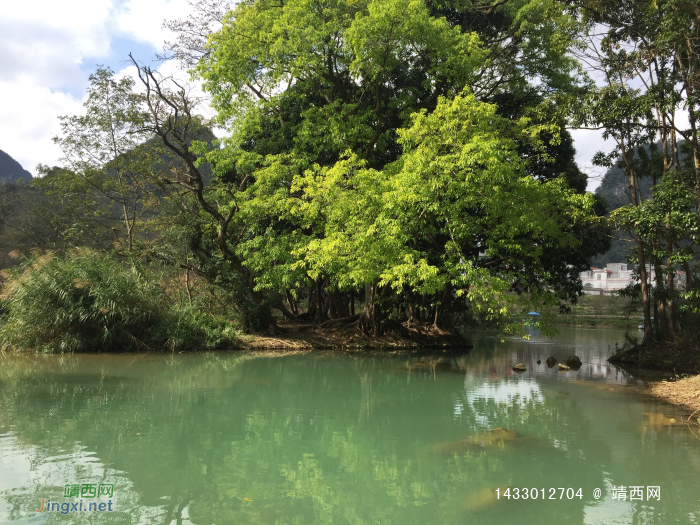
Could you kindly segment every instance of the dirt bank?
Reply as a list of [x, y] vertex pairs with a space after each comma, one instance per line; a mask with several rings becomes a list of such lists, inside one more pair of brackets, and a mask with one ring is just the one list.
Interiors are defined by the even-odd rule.
[[297, 321], [282, 321], [271, 327], [268, 335], [254, 335], [249, 338], [246, 347], [252, 349], [279, 349], [284, 350], [327, 349], [353, 351], [360, 350], [381, 350], [458, 349], [472, 348], [470, 344], [460, 335], [436, 330], [429, 325], [417, 324], [409, 325], [396, 323], [390, 332], [376, 337], [370, 337], [362, 333], [352, 325], [335, 322], [316, 323]]
[[700, 417], [700, 375], [670, 382], [658, 382], [650, 383], [647, 389], [650, 394], [662, 400], [685, 407], [693, 412], [692, 418]]

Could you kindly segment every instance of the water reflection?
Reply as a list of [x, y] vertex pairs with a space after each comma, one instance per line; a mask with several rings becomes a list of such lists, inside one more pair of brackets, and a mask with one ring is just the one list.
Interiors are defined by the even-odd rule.
[[[693, 485], [700, 470], [700, 443], [686, 427], [656, 423], [683, 415], [638, 394], [639, 382], [611, 368], [604, 360], [621, 333], [572, 330], [553, 340], [500, 340], [486, 335], [475, 339], [475, 349], [459, 358], [394, 358], [308, 354], [273, 358], [233, 353], [175, 357], [141, 356], [5, 357], [0, 370], [0, 522], [29, 519], [52, 523], [255, 523], [416, 523], [594, 523], [633, 516], [637, 523], [691, 523], [700, 509]], [[41, 497], [61, 501], [65, 483], [114, 482], [116, 510], [112, 515], [37, 515], [34, 511]], [[551, 501], [493, 499], [496, 487], [581, 487], [584, 497]], [[610, 500], [612, 485], [661, 485], [662, 501], [642, 504]], [[560, 374], [546, 366], [547, 356], [563, 361], [575, 354], [584, 362], [580, 370]], [[518, 376], [511, 368], [517, 362], [525, 363], [528, 371]], [[596, 486], [604, 492], [599, 502], [591, 495]]]

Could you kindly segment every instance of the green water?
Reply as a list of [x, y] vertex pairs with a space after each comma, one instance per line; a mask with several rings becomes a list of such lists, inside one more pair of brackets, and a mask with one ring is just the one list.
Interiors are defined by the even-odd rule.
[[[684, 412], [639, 394], [642, 383], [606, 364], [611, 346], [623, 340], [620, 330], [568, 330], [550, 341], [540, 337], [502, 342], [486, 334], [474, 336], [475, 349], [435, 367], [419, 365], [426, 357], [351, 356], [328, 353], [266, 357], [233, 353], [167, 356], [4, 357], [0, 359], [0, 523], [289, 524], [521, 524], [700, 523], [700, 441], [697, 428], [657, 425], [665, 417], [682, 418]], [[36, 513], [43, 500], [79, 502], [79, 498], [64, 498], [64, 484], [114, 484], [113, 512]], [[626, 501], [612, 500], [612, 487], [660, 486], [660, 500]], [[562, 374], [543, 363], [550, 354], [561, 361], [574, 353], [585, 363], [579, 371]], [[538, 499], [494, 499], [497, 488], [537, 488]], [[582, 498], [560, 499], [560, 488], [581, 489]], [[525, 363], [529, 371], [518, 375], [510, 369], [517, 362]], [[601, 499], [593, 499], [595, 488], [601, 488]], [[500, 432], [504, 439], [490, 439]]]

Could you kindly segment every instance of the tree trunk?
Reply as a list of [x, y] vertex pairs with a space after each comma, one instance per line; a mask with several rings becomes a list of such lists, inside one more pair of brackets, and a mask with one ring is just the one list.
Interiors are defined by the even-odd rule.
[[412, 305], [408, 305], [408, 321], [409, 327], [413, 322], [418, 320], [417, 317], [416, 307]]
[[308, 304], [307, 308], [306, 315], [309, 319], [313, 319], [315, 316], [316, 307], [315, 290], [315, 281], [311, 281], [308, 288]]
[[315, 310], [314, 321], [320, 322], [323, 318], [325, 314], [323, 309], [324, 303], [322, 295], [322, 282], [319, 278], [319, 280], [314, 281], [315, 291]]
[[[688, 111], [689, 121], [691, 128], [691, 146], [693, 157], [693, 162], [695, 174], [695, 198], [698, 205], [698, 213], [700, 213], [700, 145], [698, 142], [697, 117], [692, 104], [688, 104]], [[691, 98], [693, 92], [692, 90], [688, 92], [688, 98]]]
[[[635, 231], [636, 242], [638, 251], [638, 261], [639, 265], [644, 319], [644, 341], [649, 341], [653, 339], [653, 332], [651, 320], [651, 315], [649, 287], [646, 266], [646, 261], [643, 241]], [[628, 151], [622, 144], [622, 154], [629, 176], [632, 200], [634, 206], [640, 206], [641, 200], [638, 192], [638, 188], [636, 172], [634, 166], [634, 151]]]
[[344, 299], [341, 293], [337, 291], [330, 291], [329, 294], [329, 298], [333, 309], [337, 318], [344, 318], [349, 317], [349, 313]]
[[668, 319], [666, 313], [666, 307], [663, 278], [663, 275], [660, 264], [654, 263], [656, 287], [655, 292], [655, 309], [654, 322], [657, 332], [663, 334], [664, 338], [667, 338], [669, 334], [668, 323]]
[[676, 336], [676, 327], [674, 306], [675, 284], [675, 270], [672, 263], [671, 258], [673, 247], [673, 243], [669, 240], [667, 243], [667, 262], [668, 274], [667, 278], [668, 316], [669, 337], [675, 341]]
[[648, 279], [647, 278], [646, 263], [644, 255], [644, 247], [641, 240], [637, 242], [639, 254], [638, 260], [639, 258], [640, 275], [642, 298], [644, 317], [644, 341], [653, 339], [653, 333], [651, 321], [651, 314]]
[[451, 289], [451, 285], [448, 283], [445, 288], [439, 301], [436, 306], [436, 310], [433, 324], [435, 328], [442, 330], [451, 330], [450, 314], [451, 298], [452, 298]]
[[285, 290], [285, 297], [291, 312], [295, 317], [298, 316], [298, 306], [292, 295], [289, 290]]
[[690, 266], [688, 262], [687, 261], [683, 263], [683, 267], [685, 274], [685, 291], [690, 291], [692, 288], [693, 283], [692, 280], [692, 276]]
[[365, 297], [364, 308], [359, 320], [359, 326], [364, 334], [376, 337], [380, 334], [380, 321], [379, 310], [377, 302], [378, 285], [376, 281], [371, 283], [365, 283]]
[[274, 308], [280, 310], [285, 318], [292, 320], [296, 318], [296, 316], [284, 305], [282, 301], [280, 301]]
[[338, 313], [337, 306], [337, 302], [336, 297], [334, 292], [330, 291], [329, 290], [327, 299], [328, 303], [328, 315], [330, 319], [336, 319], [340, 317]]

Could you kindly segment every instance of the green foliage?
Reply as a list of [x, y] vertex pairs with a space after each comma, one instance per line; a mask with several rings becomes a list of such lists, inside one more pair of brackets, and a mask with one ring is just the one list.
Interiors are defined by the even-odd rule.
[[150, 339], [156, 343], [161, 344], [164, 349], [173, 351], [182, 350], [210, 350], [223, 349], [235, 347], [239, 344], [240, 332], [230, 321], [205, 311], [197, 305], [180, 307], [172, 304], [164, 313], [162, 319], [150, 328]]
[[237, 225], [246, 231], [236, 249], [245, 266], [254, 272], [257, 291], [280, 293], [302, 287], [307, 279], [324, 280], [332, 290], [362, 291], [368, 283], [379, 283], [384, 310], [399, 309], [425, 293], [431, 306], [446, 301], [434, 295], [470, 297], [475, 306], [493, 300], [485, 309], [495, 313], [503, 308], [496, 297], [505, 290], [542, 291], [552, 299], [575, 300], [580, 287], [575, 270], [584, 270], [592, 253], [601, 245], [592, 230], [600, 226], [591, 199], [584, 197], [585, 177], [575, 166], [570, 138], [562, 129], [549, 90], [571, 91], [582, 80], [576, 62], [562, 52], [572, 45], [576, 19], [552, 2], [517, 1], [500, 6], [415, 0], [314, 2], [295, 0], [282, 4], [266, 1], [242, 2], [225, 18], [222, 29], [209, 37], [208, 52], [196, 69], [211, 94], [221, 122], [230, 124], [232, 133], [222, 149], [208, 154], [220, 179], [233, 172], [250, 174], [250, 185], [238, 204]]
[[127, 76], [118, 81], [110, 69], [100, 67], [89, 79], [88, 97], [84, 103], [85, 114], [61, 118], [61, 134], [53, 139], [63, 152], [62, 161], [66, 169], [60, 170], [50, 170], [44, 166], [40, 167], [41, 174], [45, 176], [36, 183], [49, 191], [72, 197], [72, 207], [88, 209], [93, 220], [103, 226], [108, 225], [117, 233], [123, 224], [125, 243], [130, 251], [141, 215], [147, 201], [144, 190], [144, 175], [150, 170], [157, 159], [149, 154], [148, 148], [138, 147], [141, 140], [145, 117], [140, 106], [140, 98], [134, 91], [134, 80]]
[[[667, 256], [666, 240], [673, 242], [682, 239], [689, 239], [697, 243], [696, 237], [700, 231], [700, 221], [697, 213], [693, 194], [681, 172], [669, 171], [653, 189], [653, 198], [643, 202], [638, 206], [623, 206], [612, 213], [611, 218], [619, 228], [629, 231], [635, 231], [640, 238], [658, 248], [650, 251], [650, 257], [660, 260]], [[674, 266], [690, 262], [694, 257], [693, 251], [688, 249], [671, 252], [669, 262]]]
[[[38, 187], [68, 210], [81, 210], [77, 221], [67, 212], [53, 221], [65, 229], [63, 244], [78, 245], [88, 233], [113, 234], [116, 248], [154, 269], [159, 263], [186, 274], [187, 304], [198, 303], [190, 288], [193, 277], [219, 302], [210, 311], [236, 318], [249, 330], [267, 330], [274, 307], [289, 317], [300, 312], [294, 298], [308, 297], [316, 319], [347, 315], [349, 301], [364, 299], [363, 315], [402, 320], [404, 313], [451, 328], [451, 313], [469, 308], [489, 318], [506, 318], [512, 294], [524, 294], [539, 306], [574, 302], [580, 293], [578, 273], [589, 265], [590, 256], [607, 247], [600, 203], [585, 193], [586, 177], [575, 165], [573, 145], [557, 100], [590, 84], [571, 53], [581, 26], [578, 13], [554, 0], [517, 0], [496, 3], [431, 0], [288, 0], [253, 0], [237, 3], [207, 40], [205, 51], [192, 73], [204, 82], [220, 124], [229, 126], [230, 136], [216, 144], [195, 110], [198, 102], [181, 86], [133, 60], [143, 90], [136, 94], [133, 80], [117, 80], [109, 69], [99, 68], [91, 78], [84, 115], [62, 118], [62, 135], [55, 139], [65, 152], [65, 169], [47, 169]], [[159, 331], [156, 340], [182, 341], [178, 327], [173, 337]], [[185, 324], [195, 317], [190, 311], [178, 317]], [[159, 303], [158, 314], [165, 320], [167, 307]]]
[[2, 290], [3, 314], [0, 336], [3, 349], [28, 349], [45, 352], [116, 351], [146, 349], [164, 350], [214, 348], [235, 344], [236, 335], [229, 324], [192, 309], [176, 309], [164, 302], [161, 288], [156, 281], [149, 279], [135, 263], [127, 265], [107, 255], [87, 250], [78, 250], [63, 259], [50, 252], [28, 260], [15, 269]]
[[[290, 195], [281, 200], [287, 205], [287, 216], [309, 230], [321, 224], [315, 237], [288, 237], [292, 242], [288, 249], [300, 259], [289, 264], [292, 269], [303, 268], [314, 280], [326, 274], [339, 289], [355, 289], [375, 280], [399, 293], [433, 294], [452, 286], [458, 296], [466, 294], [476, 307], [495, 315], [506, 306], [499, 302], [525, 268], [540, 281], [539, 289], [559, 286], [540, 259], [545, 248], [578, 246], [579, 240], [562, 226], [592, 221], [593, 198], [568, 189], [562, 179], [542, 183], [528, 174], [528, 163], [517, 154], [517, 142], [529, 142], [537, 149], [541, 126], [534, 126], [527, 118], [514, 121], [498, 116], [496, 105], [479, 102], [471, 93], [441, 100], [434, 111], [414, 114], [412, 127], [396, 131], [406, 153], [382, 171], [372, 169], [352, 154], [328, 168], [316, 166], [293, 178]], [[277, 267], [255, 268], [274, 283]], [[279, 174], [279, 164], [270, 168]]]

